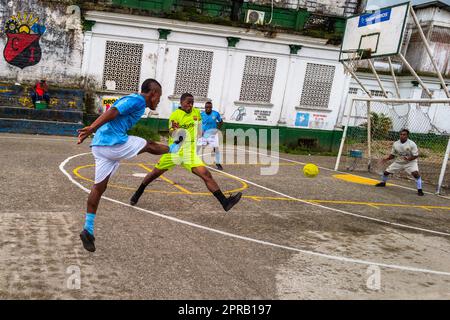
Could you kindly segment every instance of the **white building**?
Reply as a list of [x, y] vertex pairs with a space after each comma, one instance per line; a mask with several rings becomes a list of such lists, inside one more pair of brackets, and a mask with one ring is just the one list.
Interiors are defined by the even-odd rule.
[[[130, 91], [136, 90], [145, 78], [154, 78], [162, 83], [163, 95], [156, 113], [151, 116], [165, 121], [178, 106], [180, 94], [190, 92], [196, 97], [196, 107], [203, 108], [205, 101], [212, 101], [215, 107], [224, 116], [225, 122], [243, 127], [257, 125], [303, 129], [318, 129], [328, 133], [318, 142], [330, 144], [344, 94], [344, 87], [348, 80], [338, 59], [339, 47], [325, 44], [328, 40], [280, 33], [273, 39], [258, 31], [229, 27], [96, 11], [88, 11], [85, 16], [87, 20], [96, 21], [91, 31], [85, 32], [85, 48], [82, 72], [97, 89], [99, 106], [102, 99], [125, 94]], [[311, 131], [311, 137], [316, 135]], [[331, 145], [323, 147], [329, 149]]]

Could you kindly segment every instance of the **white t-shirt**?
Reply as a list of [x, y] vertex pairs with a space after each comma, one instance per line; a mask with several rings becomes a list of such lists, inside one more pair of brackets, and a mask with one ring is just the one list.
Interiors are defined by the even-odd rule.
[[[391, 154], [395, 156], [396, 157], [395, 162], [399, 163], [400, 164], [405, 164], [409, 162], [405, 160], [404, 161], [403, 157], [407, 157], [418, 156], [419, 154], [417, 145], [411, 140], [408, 139], [407, 141], [403, 143], [399, 140], [394, 143], [392, 149]], [[417, 159], [414, 160], [410, 162], [417, 162]]]

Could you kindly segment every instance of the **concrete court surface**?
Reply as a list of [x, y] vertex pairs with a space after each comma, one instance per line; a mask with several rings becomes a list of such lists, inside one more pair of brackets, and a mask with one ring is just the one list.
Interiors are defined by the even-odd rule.
[[[89, 253], [83, 249], [78, 235], [83, 226], [87, 192], [92, 184], [94, 169], [88, 140], [77, 146], [75, 138], [64, 137], [0, 134], [0, 141], [0, 299], [316, 299], [450, 299], [450, 200], [430, 194], [419, 198], [414, 191], [401, 186], [415, 188], [412, 182], [392, 181], [395, 185], [384, 188], [373, 188], [373, 181], [324, 169], [313, 179], [304, 177], [301, 172], [304, 162], [328, 165], [330, 158], [280, 155], [278, 174], [261, 176], [262, 163], [244, 164], [225, 164], [225, 173], [212, 172], [223, 190], [235, 192], [241, 189], [245, 196], [234, 209], [226, 214], [198, 178], [180, 167], [169, 172], [149, 186], [136, 207], [128, 206], [129, 198], [144, 176], [158, 160], [158, 156], [141, 155], [130, 161], [123, 162], [101, 201], [96, 222], [96, 253]], [[261, 156], [258, 161], [263, 162], [270, 158]], [[237, 152], [250, 153], [240, 148]]]

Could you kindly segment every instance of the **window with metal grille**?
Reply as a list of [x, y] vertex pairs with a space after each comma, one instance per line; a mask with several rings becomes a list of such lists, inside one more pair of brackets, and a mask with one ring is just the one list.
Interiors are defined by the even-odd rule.
[[357, 95], [358, 93], [358, 88], [354, 88], [350, 87], [349, 90], [349, 94], [353, 95]]
[[179, 51], [178, 61], [176, 77], [174, 95], [181, 95], [186, 92], [190, 93], [196, 97], [207, 97], [213, 58], [213, 51], [207, 51], [181, 48]]
[[106, 50], [103, 74], [103, 90], [109, 89], [128, 92], [135, 92], [139, 90], [140, 74], [143, 49], [143, 45], [141, 44], [111, 41], [106, 41]]
[[311, 63], [307, 63], [306, 73], [305, 76], [300, 103], [300, 107], [313, 108], [319, 108], [324, 109], [328, 108], [331, 92], [335, 71], [335, 66], [317, 64]]
[[242, 80], [239, 101], [262, 102], [270, 103], [276, 69], [277, 59], [252, 56], [246, 56], [243, 78]]

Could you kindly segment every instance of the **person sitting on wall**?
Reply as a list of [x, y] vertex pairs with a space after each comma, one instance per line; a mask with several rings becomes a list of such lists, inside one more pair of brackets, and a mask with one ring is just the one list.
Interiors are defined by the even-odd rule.
[[46, 82], [46, 80], [41, 80], [35, 84], [34, 90], [31, 94], [31, 96], [33, 103], [34, 107], [36, 107], [36, 101], [38, 101], [45, 100], [48, 106], [50, 102], [50, 98], [48, 92], [48, 86]]

